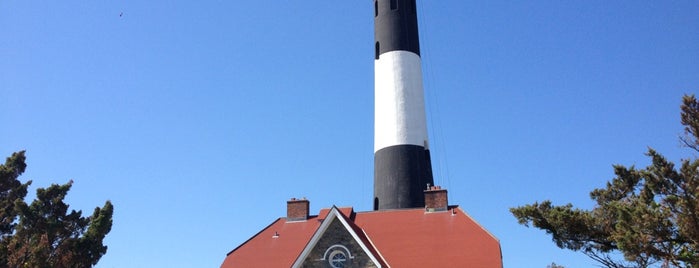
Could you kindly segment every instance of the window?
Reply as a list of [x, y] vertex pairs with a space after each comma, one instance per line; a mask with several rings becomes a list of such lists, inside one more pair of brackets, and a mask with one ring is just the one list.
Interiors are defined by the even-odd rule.
[[380, 45], [378, 41], [375, 44], [375, 59], [377, 60], [379, 59], [380, 51]]
[[378, 15], [378, 0], [375, 0], [374, 4], [375, 10], [375, 17], [379, 16]]
[[347, 257], [343, 251], [341, 250], [335, 250], [330, 254], [329, 263], [333, 268], [344, 268], [347, 262]]
[[348, 248], [340, 244], [336, 244], [329, 247], [325, 252], [321, 260], [327, 261], [327, 264], [332, 268], [343, 268], [352, 266], [353, 259], [356, 258], [350, 252]]
[[390, 0], [390, 6], [391, 10], [396, 10], [397, 8], [397, 0]]

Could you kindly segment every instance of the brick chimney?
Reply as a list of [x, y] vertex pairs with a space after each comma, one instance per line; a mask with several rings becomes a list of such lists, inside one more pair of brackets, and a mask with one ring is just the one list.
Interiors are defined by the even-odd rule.
[[425, 210], [428, 212], [445, 211], [448, 209], [448, 205], [447, 190], [443, 189], [439, 186], [431, 186], [426, 190], [424, 190], [425, 200]]
[[287, 216], [286, 221], [303, 221], [308, 219], [309, 215], [309, 206], [310, 202], [304, 198], [300, 199], [293, 198], [287, 202]]

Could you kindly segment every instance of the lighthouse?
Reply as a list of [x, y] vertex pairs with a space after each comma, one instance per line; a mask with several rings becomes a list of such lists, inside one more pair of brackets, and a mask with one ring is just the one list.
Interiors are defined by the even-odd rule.
[[286, 202], [287, 215], [279, 218], [227, 254], [221, 268], [248, 267], [502, 267], [502, 252], [499, 241], [457, 205], [448, 204], [447, 190], [433, 184], [428, 142], [415, 0], [372, 0], [375, 24], [375, 149], [374, 205], [373, 211], [356, 211], [351, 207], [331, 207], [322, 209], [314, 216], [310, 211], [310, 200], [293, 198]]
[[424, 192], [428, 185], [434, 185], [433, 180], [427, 131], [422, 73], [417, 19], [416, 0], [374, 0], [375, 50], [375, 104], [374, 167], [374, 195], [373, 206], [375, 210], [425, 207]]

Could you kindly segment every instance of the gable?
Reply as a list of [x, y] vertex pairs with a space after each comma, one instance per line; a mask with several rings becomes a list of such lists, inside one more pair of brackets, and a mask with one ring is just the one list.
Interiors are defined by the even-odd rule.
[[351, 224], [336, 208], [333, 208], [325, 219], [316, 233], [295, 263], [293, 267], [323, 268], [374, 267], [382, 267], [367, 246], [362, 240], [361, 236], [356, 233]]

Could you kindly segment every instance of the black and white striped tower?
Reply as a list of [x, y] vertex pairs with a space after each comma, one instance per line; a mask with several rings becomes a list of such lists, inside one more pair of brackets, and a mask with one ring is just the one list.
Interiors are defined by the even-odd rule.
[[424, 207], [424, 190], [428, 184], [433, 184], [430, 155], [428, 144], [424, 98], [416, 7], [416, 0], [374, 0], [375, 30], [375, 141], [374, 150], [375, 154], [374, 181], [374, 210]]

